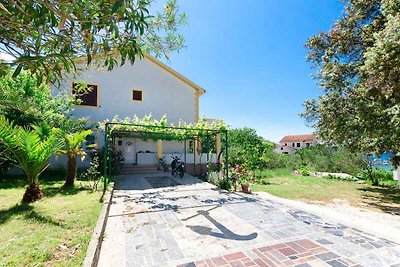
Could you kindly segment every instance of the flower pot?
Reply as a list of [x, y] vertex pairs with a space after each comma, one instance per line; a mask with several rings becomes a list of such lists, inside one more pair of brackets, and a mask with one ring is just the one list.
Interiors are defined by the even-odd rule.
[[249, 190], [250, 185], [248, 184], [241, 184], [242, 192], [246, 193], [250, 193], [250, 188]]

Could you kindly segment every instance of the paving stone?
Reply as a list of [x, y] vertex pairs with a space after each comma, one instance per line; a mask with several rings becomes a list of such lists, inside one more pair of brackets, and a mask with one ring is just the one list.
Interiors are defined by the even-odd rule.
[[332, 261], [327, 261], [327, 263], [333, 267], [345, 267], [349, 266], [349, 265], [337, 260], [330, 260]]
[[307, 263], [304, 263], [300, 264], [294, 266], [296, 267], [313, 267], [309, 264]]
[[[218, 263], [251, 266], [258, 264], [272, 266], [295, 265], [307, 264], [314, 267], [325, 265], [329, 262], [338, 266], [345, 265], [353, 266], [358, 263], [367, 266], [391, 266], [399, 263], [400, 255], [400, 245], [388, 240], [378, 238], [367, 233], [307, 212], [290, 208], [274, 201], [257, 200], [251, 197], [225, 191], [217, 190], [208, 184], [202, 183], [155, 189], [143, 190], [143, 185], [150, 186], [146, 179], [139, 175], [124, 182], [142, 185], [142, 190], [114, 190], [114, 198], [109, 213], [113, 215], [128, 214], [114, 217], [119, 219], [121, 224], [107, 224], [106, 233], [107, 238], [103, 243], [104, 251], [112, 252], [116, 246], [110, 240], [117, 235], [121, 239], [128, 267], [134, 261], [144, 267], [157, 266], [171, 266], [175, 263], [181, 263], [186, 259], [189, 264], [194, 264], [194, 260], [201, 260], [203, 266], [214, 266]], [[101, 251], [99, 266], [112, 266], [112, 259], [108, 265]], [[221, 261], [211, 261], [223, 257]], [[168, 183], [159, 179], [159, 183]]]
[[328, 253], [324, 253], [322, 254], [316, 255], [316, 257], [324, 261], [326, 261], [339, 258], [340, 256], [336, 254], [331, 252], [326, 252]]
[[317, 242], [324, 245], [329, 245], [334, 243], [326, 239], [319, 239], [315, 241], [317, 241]]

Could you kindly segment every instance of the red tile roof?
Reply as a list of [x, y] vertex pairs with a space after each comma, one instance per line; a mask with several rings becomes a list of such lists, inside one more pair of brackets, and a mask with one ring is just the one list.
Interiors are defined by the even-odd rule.
[[315, 140], [316, 139], [316, 135], [312, 134], [309, 134], [305, 135], [288, 135], [283, 137], [280, 141], [281, 142], [311, 142]]

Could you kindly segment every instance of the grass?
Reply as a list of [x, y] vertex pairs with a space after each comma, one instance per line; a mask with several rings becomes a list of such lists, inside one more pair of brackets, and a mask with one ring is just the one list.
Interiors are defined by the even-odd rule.
[[260, 182], [252, 185], [252, 191], [264, 191], [283, 198], [301, 200], [311, 202], [329, 203], [339, 199], [345, 201], [351, 205], [370, 209], [376, 211], [380, 211], [400, 215], [400, 187], [383, 187], [373, 186], [366, 184], [358, 184], [352, 181], [344, 181], [335, 179], [319, 178], [308, 176], [301, 176], [293, 175], [288, 169], [278, 169], [276, 170], [266, 170], [262, 172]]
[[91, 236], [99, 215], [102, 205], [99, 200], [102, 194], [87, 189], [88, 182], [77, 181], [74, 188], [63, 188], [63, 179], [48, 177], [40, 182], [44, 193], [44, 198], [38, 202], [28, 205], [20, 203], [27, 184], [25, 177], [0, 177], [0, 266], [81, 266], [83, 261]]

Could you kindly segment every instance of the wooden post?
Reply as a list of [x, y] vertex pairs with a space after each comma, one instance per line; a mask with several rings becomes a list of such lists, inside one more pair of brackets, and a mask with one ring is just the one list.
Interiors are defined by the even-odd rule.
[[157, 140], [157, 157], [158, 159], [162, 159], [163, 153], [162, 144], [162, 140]]
[[216, 135], [216, 145], [215, 143], [216, 149], [216, 154], [218, 158], [219, 153], [220, 155], [221, 149], [221, 136], [219, 132]]

